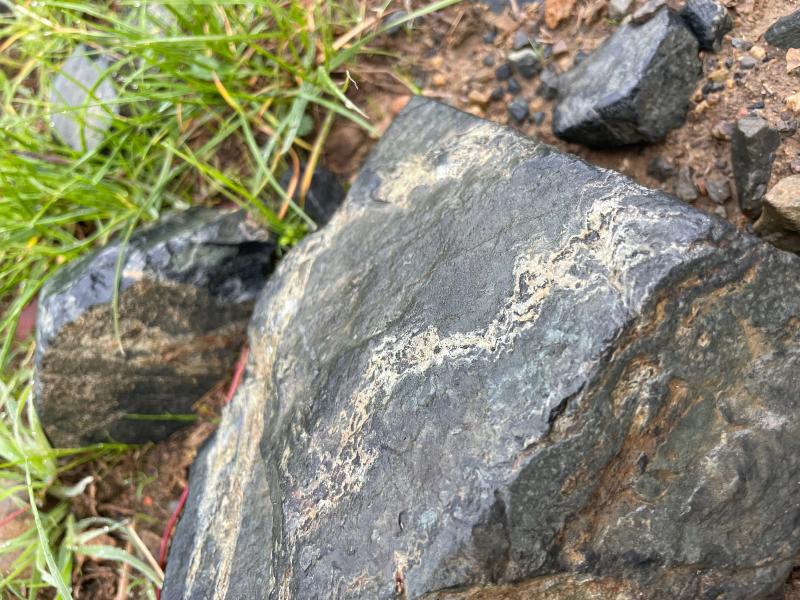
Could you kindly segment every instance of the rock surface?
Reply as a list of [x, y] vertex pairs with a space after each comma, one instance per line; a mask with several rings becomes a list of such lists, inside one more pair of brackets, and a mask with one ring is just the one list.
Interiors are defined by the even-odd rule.
[[250, 329], [251, 357], [244, 385], [225, 412], [214, 443], [206, 447], [192, 470], [190, 499], [171, 548], [163, 599], [267, 599], [622, 598], [655, 600], [764, 598], [782, 584], [800, 548], [800, 410], [800, 260], [673, 199], [498, 126], [428, 100], [413, 99], [384, 136], [361, 171], [345, 203], [326, 229], [305, 239], [279, 266], [259, 300]]
[[554, 111], [553, 128], [555, 135], [567, 141], [598, 147], [609, 147], [660, 140], [672, 129], [683, 124], [689, 105], [689, 99], [701, 73], [697, 41], [674, 11], [662, 8], [652, 19], [641, 25], [627, 24], [622, 26], [601, 46], [580, 64], [561, 76], [558, 103]]
[[512, 65], [516, 72], [526, 79], [532, 78], [542, 70], [542, 65], [539, 54], [533, 49], [529, 47], [508, 53], [508, 63]]
[[623, 18], [628, 12], [632, 6], [633, 0], [610, 0], [608, 6], [608, 13], [610, 18], [615, 19]]
[[109, 68], [107, 61], [102, 58], [92, 58], [91, 52], [82, 45], [75, 49], [53, 81], [51, 95], [53, 129], [57, 136], [73, 149], [81, 152], [94, 150], [103, 140], [112, 123], [113, 116], [119, 112], [119, 107], [115, 102], [117, 95], [110, 77], [105, 71]]
[[785, 250], [796, 252], [800, 251], [800, 174], [782, 179], [766, 194], [763, 203], [763, 210], [759, 219], [755, 224], [756, 231], [777, 246]]
[[688, 0], [680, 14], [699, 42], [701, 49], [718, 52], [721, 48], [724, 35], [733, 29], [733, 21], [725, 7], [715, 0]]
[[768, 29], [764, 35], [764, 39], [771, 45], [782, 48], [800, 48], [800, 10], [797, 10], [792, 13], [778, 20]]
[[731, 144], [731, 160], [738, 200], [742, 211], [753, 219], [760, 215], [762, 202], [771, 174], [775, 153], [780, 143], [780, 134], [769, 126], [768, 122], [760, 117], [748, 116], [738, 120], [733, 132]]
[[126, 354], [122, 355], [113, 331], [112, 297], [120, 245], [117, 241], [66, 266], [47, 282], [41, 293], [37, 319], [36, 373], [35, 384], [37, 412], [51, 441], [60, 448], [110, 440], [137, 443], [162, 439], [186, 423], [169, 415], [192, 413], [192, 405], [229, 373], [239, 351], [254, 300], [271, 268], [274, 246], [268, 233], [248, 222], [243, 213], [199, 208], [173, 215], [160, 224], [135, 234], [129, 241], [123, 265], [119, 306], [120, 339]]

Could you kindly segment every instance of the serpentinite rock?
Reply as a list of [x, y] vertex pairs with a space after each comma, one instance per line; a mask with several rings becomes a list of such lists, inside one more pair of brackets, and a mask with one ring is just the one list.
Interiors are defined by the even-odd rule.
[[800, 548], [800, 378], [800, 260], [667, 196], [502, 127], [418, 97], [403, 110], [369, 158], [329, 227], [307, 238], [276, 268], [257, 304], [249, 331], [251, 352], [244, 384], [226, 410], [215, 438], [199, 455], [191, 473], [190, 496], [171, 548], [163, 599], [340, 599], [615, 598], [620, 599], [765, 598], [781, 586]]
[[38, 415], [52, 444], [63, 447], [110, 441], [140, 443], [162, 439], [188, 422], [175, 416], [191, 413], [193, 404], [228, 374], [241, 347], [254, 301], [272, 267], [274, 244], [268, 232], [247, 220], [244, 212], [197, 208], [179, 213], [133, 235], [125, 248], [119, 299], [119, 337], [124, 355], [114, 334], [112, 302], [117, 261], [121, 247], [119, 240], [64, 267], [45, 284], [40, 297], [37, 319], [35, 396]]

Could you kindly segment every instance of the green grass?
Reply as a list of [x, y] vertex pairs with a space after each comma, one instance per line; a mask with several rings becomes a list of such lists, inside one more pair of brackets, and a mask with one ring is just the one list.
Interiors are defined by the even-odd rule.
[[[348, 88], [358, 79], [358, 62], [363, 55], [379, 52], [382, 17], [395, 9], [386, 5], [367, 10], [363, 4], [349, 0], [283, 0], [242, 3], [198, 1], [193, 2], [0, 0], [12, 11], [0, 14], [0, 311], [0, 458], [0, 501], [10, 502], [26, 524], [24, 534], [0, 544], [0, 556], [15, 557], [11, 571], [0, 575], [0, 594], [13, 598], [36, 598], [44, 589], [62, 599], [69, 598], [76, 554], [130, 565], [132, 594], [152, 598], [161, 577], [130, 523], [98, 519], [77, 520], [70, 512], [70, 500], [84, 491], [87, 480], [67, 488], [62, 475], [79, 464], [123, 451], [123, 447], [104, 445], [75, 449], [52, 449], [38, 423], [31, 399], [31, 345], [13, 341], [19, 316], [54, 270], [117, 235], [125, 240], [140, 223], [157, 219], [166, 210], [230, 201], [245, 208], [274, 232], [283, 248], [290, 247], [315, 226], [302, 211], [302, 199], [334, 118], [349, 119], [372, 132], [370, 121], [347, 97]], [[104, 142], [93, 151], [75, 151], [53, 136], [50, 96], [53, 80], [64, 61], [79, 45], [110, 60], [106, 75], [119, 94], [114, 106], [99, 104], [112, 122]], [[406, 22], [458, 1], [440, 0], [407, 15]], [[111, 535], [132, 550], [97, 543], [99, 535]], [[88, 105], [75, 109], [73, 116], [80, 122]], [[287, 172], [292, 183], [286, 191], [279, 183]]]
[[[346, 95], [353, 66], [362, 54], [378, 51], [368, 46], [380, 32], [375, 13], [361, 13], [357, 3], [320, 1], [206, 2], [161, 2], [158, 12], [146, 1], [106, 1], [14, 1], [13, 13], [0, 19], [0, 296], [10, 304], [0, 323], [0, 371], [6, 368], [18, 316], [54, 269], [118, 233], [127, 236], [138, 223], [157, 219], [162, 210], [227, 200], [246, 208], [275, 232], [283, 246], [291, 246], [314, 225], [278, 183], [289, 169], [301, 194], [309, 185], [312, 168], [295, 172], [293, 166], [303, 159], [313, 168], [334, 117], [348, 118], [372, 132], [372, 125]], [[53, 136], [49, 100], [53, 79], [70, 53], [79, 45], [112, 60], [106, 72], [118, 92], [117, 106], [102, 105], [113, 124], [103, 144], [92, 152], [76, 152]], [[456, 2], [440, 0], [408, 16], [408, 20]], [[352, 36], [355, 26], [371, 18], [376, 25]], [[74, 111], [80, 120], [85, 107]]]

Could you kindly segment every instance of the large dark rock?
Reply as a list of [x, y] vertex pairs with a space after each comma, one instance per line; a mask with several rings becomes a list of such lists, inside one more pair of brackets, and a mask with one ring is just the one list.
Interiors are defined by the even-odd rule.
[[733, 29], [733, 21], [725, 7], [715, 0], [688, 0], [680, 13], [681, 16], [698, 40], [701, 49], [717, 52], [721, 49], [722, 42], [725, 34]]
[[308, 236], [277, 269], [260, 298], [250, 330], [252, 352], [244, 386], [225, 412], [214, 443], [205, 449], [192, 470], [190, 499], [171, 550], [163, 599], [304, 599], [535, 598], [760, 599], [782, 586], [800, 547], [800, 378], [800, 261], [676, 200], [498, 126], [428, 100], [415, 99], [402, 112], [366, 163], [340, 212], [322, 232]]
[[743, 212], [752, 218], [757, 218], [761, 212], [762, 202], [770, 179], [775, 153], [780, 144], [780, 135], [777, 130], [773, 129], [766, 120], [756, 116], [749, 116], [738, 119], [732, 135], [731, 152], [731, 161], [736, 187], [738, 201]]
[[42, 291], [37, 317], [36, 404], [39, 416], [52, 443], [61, 447], [111, 440], [136, 443], [162, 439], [186, 423], [170, 415], [192, 413], [192, 405], [228, 373], [240, 348], [253, 303], [272, 264], [273, 245], [267, 232], [248, 222], [244, 213], [199, 208], [176, 214], [153, 227], [134, 234], [128, 243], [122, 270], [119, 316], [120, 339], [124, 355], [114, 334], [112, 300], [120, 242], [113, 243], [66, 266], [50, 279]]
[[701, 73], [697, 41], [674, 11], [664, 8], [642, 25], [628, 24], [621, 27], [602, 45], [585, 60], [562, 76], [559, 83], [559, 97], [553, 120], [553, 132], [564, 140], [590, 146], [609, 147], [661, 140], [669, 131], [683, 124], [689, 105], [689, 100]]
[[764, 39], [770, 44], [777, 47], [786, 48], [800, 48], [800, 10], [797, 10], [792, 13], [778, 20], [768, 29], [764, 35]]

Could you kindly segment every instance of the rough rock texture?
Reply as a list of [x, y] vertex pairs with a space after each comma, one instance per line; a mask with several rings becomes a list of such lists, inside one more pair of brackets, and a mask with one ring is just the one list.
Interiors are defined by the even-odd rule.
[[800, 10], [797, 10], [792, 13], [778, 20], [768, 29], [764, 35], [764, 39], [770, 44], [777, 47], [786, 48], [800, 48]]
[[41, 294], [37, 318], [36, 403], [39, 416], [51, 441], [59, 447], [111, 440], [134, 443], [162, 439], [186, 423], [168, 415], [192, 413], [192, 404], [228, 373], [239, 350], [254, 301], [272, 265], [273, 244], [268, 233], [248, 222], [244, 213], [200, 208], [176, 214], [154, 227], [134, 235], [128, 243], [122, 273], [119, 313], [120, 339], [126, 355], [121, 354], [113, 329], [112, 294], [120, 245], [117, 241], [68, 265], [48, 281]]
[[701, 49], [717, 52], [720, 50], [725, 34], [733, 29], [733, 21], [726, 8], [715, 0], [688, 0], [680, 13], [687, 25], [697, 38]]
[[689, 99], [701, 73], [697, 41], [674, 11], [664, 8], [643, 25], [627, 24], [622, 26], [601, 46], [586, 59], [560, 78], [558, 103], [554, 111], [553, 130], [557, 136], [567, 141], [600, 147], [659, 141], [672, 129], [683, 124], [689, 105]]
[[755, 228], [758, 233], [782, 249], [796, 252], [800, 250], [800, 174], [782, 179], [766, 194], [763, 203], [763, 209], [759, 219], [755, 224]]
[[204, 450], [192, 471], [190, 499], [171, 551], [163, 599], [311, 599], [528, 598], [759, 599], [780, 587], [800, 548], [800, 410], [800, 260], [675, 200], [500, 127], [427, 100], [415, 99], [402, 112], [366, 163], [341, 210], [323, 231], [308, 238], [275, 270], [255, 310], [250, 332], [252, 352], [244, 386], [224, 415], [215, 442]]
[[780, 134], [763, 119], [754, 115], [738, 119], [732, 135], [731, 152], [731, 160], [738, 200], [742, 211], [753, 219], [760, 215], [763, 200], [771, 174], [775, 153], [780, 143]]
[[51, 95], [53, 129], [57, 136], [68, 145], [78, 151], [90, 151], [95, 149], [103, 140], [112, 122], [113, 115], [119, 113], [119, 107], [115, 102], [117, 95], [110, 77], [106, 72], [109, 63], [104, 59], [91, 57], [95, 53], [80, 45], [66, 61], [53, 81]]

